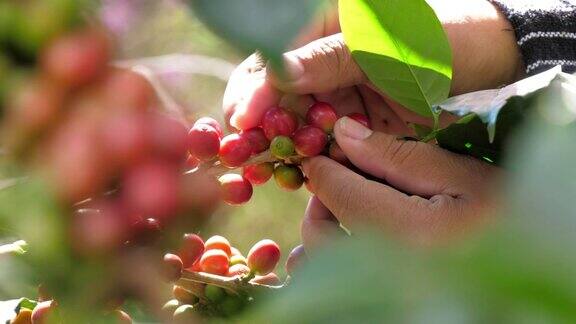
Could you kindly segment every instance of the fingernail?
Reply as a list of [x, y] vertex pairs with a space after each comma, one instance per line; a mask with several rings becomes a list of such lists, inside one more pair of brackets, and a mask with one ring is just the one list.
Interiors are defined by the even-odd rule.
[[305, 71], [303, 66], [298, 58], [289, 54], [284, 55], [284, 59], [285, 77], [284, 76], [285, 81], [295, 81], [299, 79], [303, 76]]
[[367, 138], [372, 135], [373, 131], [361, 124], [348, 117], [343, 117], [336, 122], [335, 131], [347, 137], [357, 140], [363, 140]]

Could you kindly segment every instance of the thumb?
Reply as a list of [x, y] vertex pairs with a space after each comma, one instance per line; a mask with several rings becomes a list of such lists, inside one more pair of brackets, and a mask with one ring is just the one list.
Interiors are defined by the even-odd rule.
[[[408, 141], [400, 139], [396, 136], [373, 131], [345, 116], [336, 123], [334, 131], [337, 142], [351, 162], [360, 169], [376, 177], [384, 180], [389, 184], [398, 189], [411, 194], [427, 197], [444, 194], [456, 197], [464, 193], [467, 188], [462, 188], [455, 184], [453, 179], [465, 178], [471, 180], [466, 182], [473, 186], [475, 182], [474, 178], [481, 172], [470, 172], [470, 168], [463, 168], [461, 163], [466, 163], [465, 158], [444, 150], [434, 145], [415, 141]], [[482, 183], [482, 179], [477, 179], [477, 182]]]
[[343, 35], [340, 33], [316, 40], [300, 48], [284, 54], [285, 72], [285, 76], [281, 76], [270, 72], [267, 77], [270, 82], [283, 91], [299, 94], [319, 93], [332, 91], [339, 88], [351, 86], [367, 82], [367, 77], [353, 59], [351, 54], [344, 42]]

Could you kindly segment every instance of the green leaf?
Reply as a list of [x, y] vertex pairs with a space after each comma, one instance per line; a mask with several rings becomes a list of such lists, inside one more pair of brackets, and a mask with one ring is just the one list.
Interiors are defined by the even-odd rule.
[[446, 99], [449, 94], [452, 75], [452, 55], [450, 46], [441, 24], [430, 6], [423, 0], [340, 0], [339, 7], [341, 27], [347, 44], [354, 58], [373, 84], [393, 99], [413, 111], [424, 116], [433, 116], [432, 106]]
[[293, 0], [289, 1], [281, 0], [188, 0], [189, 4], [203, 21], [222, 36], [240, 48], [249, 51], [258, 50], [267, 57], [279, 62], [280, 56], [294, 40], [315, 14], [323, 0]]

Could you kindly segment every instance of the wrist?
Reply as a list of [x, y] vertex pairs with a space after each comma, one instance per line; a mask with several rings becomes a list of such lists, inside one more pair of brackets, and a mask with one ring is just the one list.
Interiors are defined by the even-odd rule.
[[451, 94], [456, 95], [480, 90], [496, 88], [516, 81], [522, 78], [525, 70], [519, 46], [517, 45], [514, 31], [510, 23], [502, 13], [492, 4], [486, 0], [428, 0], [429, 4], [435, 11], [443, 25], [448, 37], [453, 53], [453, 80]]

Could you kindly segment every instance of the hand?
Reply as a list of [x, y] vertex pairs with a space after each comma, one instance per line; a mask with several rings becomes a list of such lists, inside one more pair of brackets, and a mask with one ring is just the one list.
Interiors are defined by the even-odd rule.
[[[316, 21], [314, 27], [309, 29], [296, 43], [296, 49], [284, 55], [289, 80], [279, 78], [266, 66], [266, 62], [256, 55], [251, 56], [238, 67], [230, 79], [224, 98], [224, 109], [227, 119], [234, 128], [247, 129], [258, 125], [264, 112], [272, 106], [283, 105], [303, 114], [314, 100], [330, 102], [341, 115], [357, 112], [369, 115], [375, 130], [389, 133], [407, 135], [406, 123], [431, 124], [427, 120], [390, 101], [386, 96], [373, 90], [366, 77], [353, 60], [343, 40], [337, 20], [336, 10], [331, 10]], [[497, 87], [514, 81], [522, 76], [523, 65], [511, 25], [496, 8], [486, 0], [429, 0], [430, 4], [439, 16], [447, 33], [453, 52], [454, 74], [452, 88], [452, 95], [478, 90]]]
[[302, 225], [303, 242], [308, 251], [327, 239], [344, 234], [338, 225], [341, 224], [353, 232], [367, 228], [396, 234], [407, 241], [421, 245], [429, 245], [445, 241], [466, 233], [470, 229], [487, 220], [486, 216], [494, 209], [495, 203], [490, 195], [494, 179], [498, 179], [499, 168], [473, 158], [448, 152], [434, 145], [421, 142], [400, 140], [395, 136], [373, 131], [345, 116], [335, 125], [335, 137], [340, 147], [355, 166], [377, 180], [369, 179], [326, 157], [316, 157], [304, 161], [303, 168], [309, 180], [308, 186], [315, 195], [311, 200]]

